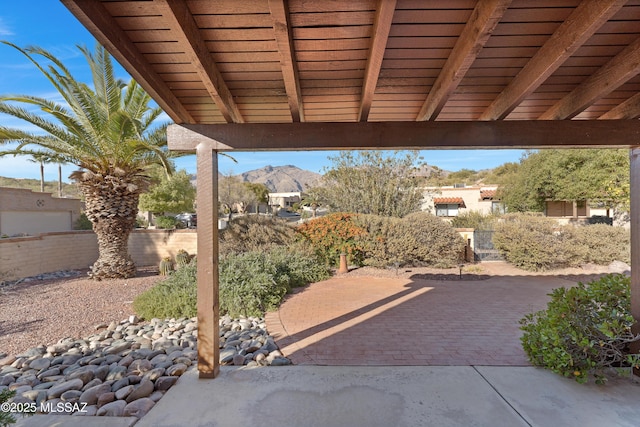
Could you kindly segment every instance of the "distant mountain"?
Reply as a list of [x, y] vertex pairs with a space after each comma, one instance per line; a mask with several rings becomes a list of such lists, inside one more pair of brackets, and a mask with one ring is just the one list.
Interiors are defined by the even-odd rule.
[[266, 166], [262, 168], [243, 173], [239, 176], [244, 182], [259, 183], [265, 184], [271, 192], [302, 192], [317, 185], [323, 176], [317, 173], [301, 169], [295, 166], [288, 165], [286, 166]]

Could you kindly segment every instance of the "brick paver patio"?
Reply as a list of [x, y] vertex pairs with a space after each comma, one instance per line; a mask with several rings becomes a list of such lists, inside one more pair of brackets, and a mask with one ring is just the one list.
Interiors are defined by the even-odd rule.
[[554, 288], [572, 285], [571, 281], [551, 276], [493, 276], [486, 280], [468, 281], [442, 280], [425, 280], [419, 277], [407, 278], [355, 277], [347, 275], [334, 277], [326, 281], [313, 284], [287, 297], [278, 312], [267, 313], [267, 329], [275, 338], [282, 351], [296, 364], [337, 365], [475, 365], [516, 366], [530, 365], [520, 343], [519, 321], [525, 314], [545, 308], [549, 298], [547, 294]]

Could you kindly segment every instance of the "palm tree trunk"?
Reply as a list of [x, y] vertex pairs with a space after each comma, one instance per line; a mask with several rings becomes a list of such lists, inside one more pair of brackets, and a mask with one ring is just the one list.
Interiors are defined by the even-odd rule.
[[62, 169], [61, 164], [58, 164], [58, 197], [61, 198], [62, 196]]
[[44, 192], [44, 161], [42, 160], [40, 160], [40, 192]]
[[85, 173], [83, 179], [78, 181], [86, 202], [85, 213], [92, 222], [98, 240], [99, 258], [92, 266], [89, 276], [97, 280], [113, 278], [127, 278], [136, 276], [136, 266], [128, 252], [128, 238], [135, 225], [138, 204], [141, 188], [137, 185], [127, 181], [125, 177], [109, 175], [105, 176]]

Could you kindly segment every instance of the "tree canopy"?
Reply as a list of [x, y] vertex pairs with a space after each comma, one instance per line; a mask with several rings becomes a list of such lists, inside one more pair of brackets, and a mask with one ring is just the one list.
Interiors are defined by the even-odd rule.
[[331, 167], [325, 169], [323, 185], [313, 190], [318, 194], [323, 205], [329, 207], [335, 211], [374, 214], [384, 216], [402, 217], [412, 212], [419, 210], [422, 197], [422, 191], [414, 174], [419, 159], [417, 151], [397, 151], [393, 152], [377, 151], [342, 151], [339, 155], [328, 158], [332, 163]]
[[543, 211], [545, 200], [586, 200], [599, 202], [608, 207], [627, 206], [629, 201], [629, 158], [627, 150], [617, 149], [549, 149], [528, 152], [515, 170], [505, 172], [510, 178], [501, 184], [501, 198], [509, 211]]
[[169, 176], [158, 170], [154, 170], [153, 177], [156, 183], [152, 185], [146, 193], [140, 195], [139, 209], [155, 213], [171, 213], [192, 212], [194, 209], [194, 205], [196, 194], [196, 189], [191, 183], [190, 177], [185, 170], [181, 170]]

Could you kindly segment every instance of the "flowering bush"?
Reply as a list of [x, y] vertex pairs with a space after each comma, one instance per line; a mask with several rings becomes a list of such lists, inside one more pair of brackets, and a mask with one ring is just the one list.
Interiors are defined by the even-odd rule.
[[329, 265], [338, 265], [340, 253], [346, 253], [350, 263], [358, 265], [363, 265], [363, 246], [360, 238], [366, 234], [366, 230], [355, 223], [354, 220], [359, 214], [341, 213], [333, 213], [307, 222], [298, 227], [298, 232], [311, 243], [320, 257]]

